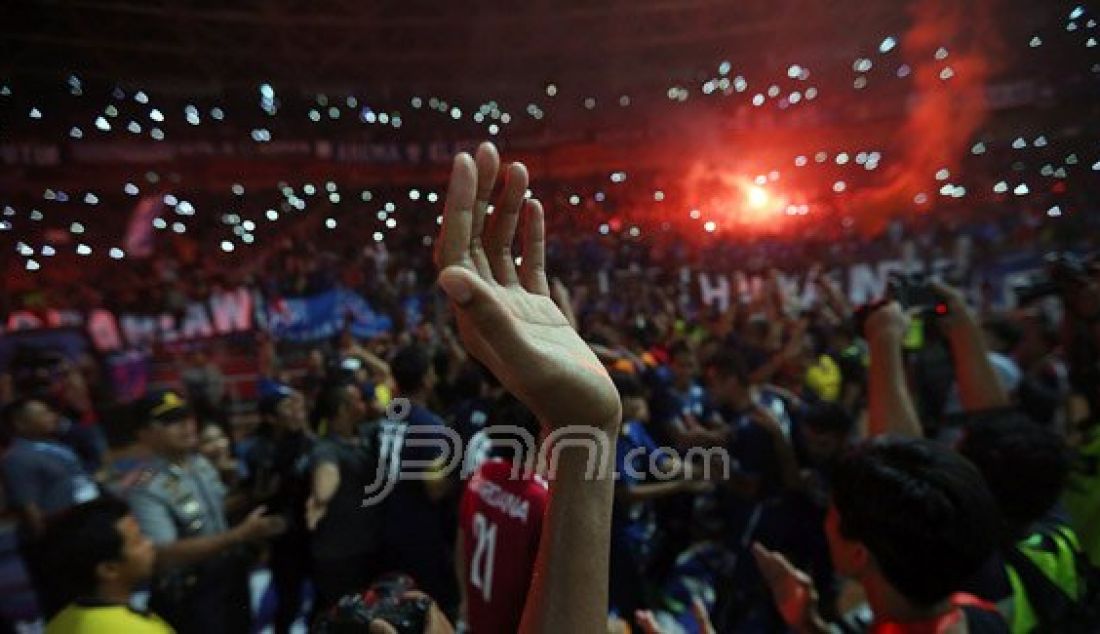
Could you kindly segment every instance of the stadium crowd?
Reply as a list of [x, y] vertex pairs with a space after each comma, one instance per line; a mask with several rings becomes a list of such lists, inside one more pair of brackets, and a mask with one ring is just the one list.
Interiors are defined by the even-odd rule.
[[[546, 222], [523, 165], [502, 163], [492, 144], [455, 158], [439, 233], [417, 243], [435, 262], [371, 244], [364, 232], [345, 229], [321, 250], [291, 237], [250, 277], [269, 297], [302, 295], [341, 282], [386, 307], [434, 277], [450, 308], [389, 336], [360, 341], [346, 331], [326, 345], [293, 354], [270, 337], [258, 337], [258, 426], [235, 426], [218, 367], [197, 353], [176, 387], [152, 391], [125, 407], [105, 404], [91, 369], [69, 361], [11, 370], [0, 390], [4, 406], [3, 503], [18, 518], [19, 554], [47, 632], [247, 632], [270, 624], [277, 633], [308, 627], [320, 632], [774, 632], [1089, 632], [1100, 625], [1100, 270], [1071, 254], [1055, 257], [1032, 294], [1043, 300], [1000, 314], [936, 278], [894, 276], [885, 297], [859, 307], [815, 262], [844, 259], [823, 239], [794, 253], [779, 244], [754, 251], [649, 249], [623, 241], [561, 237], [562, 227]], [[732, 272], [748, 263], [765, 272], [763, 284], [735, 296], [728, 311], [688, 310], [675, 280], [685, 264]], [[155, 298], [134, 295], [121, 301], [179, 304], [165, 288], [187, 297], [221, 277], [161, 259]], [[604, 294], [576, 283], [606, 260], [662, 271], [654, 283], [612, 279]], [[977, 249], [1036, 238], [1028, 226], [991, 222], [966, 233], [990, 236]], [[770, 266], [782, 260], [804, 262], [803, 289], [791, 289]], [[885, 256], [899, 245], [887, 237], [874, 245]], [[271, 581], [255, 591], [258, 569]]]

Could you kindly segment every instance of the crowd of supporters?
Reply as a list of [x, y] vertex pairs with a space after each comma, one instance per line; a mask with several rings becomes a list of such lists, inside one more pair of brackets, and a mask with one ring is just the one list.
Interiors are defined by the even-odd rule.
[[[1062, 262], [1044, 305], [996, 313], [940, 281], [902, 278], [882, 300], [857, 307], [817, 262], [839, 266], [856, 253], [840, 242], [691, 250], [671, 240], [646, 246], [619, 238], [565, 236], [545, 223], [522, 166], [502, 164], [491, 145], [455, 159], [441, 230], [407, 250], [381, 248], [358, 231], [342, 231], [333, 242], [286, 241], [250, 278], [270, 296], [302, 295], [342, 283], [385, 307], [437, 279], [450, 309], [376, 340], [357, 340], [348, 332], [308, 351], [257, 338], [258, 425], [234, 424], [215, 365], [197, 355], [177, 384], [122, 407], [104, 407], [93, 370], [65, 359], [4, 385], [3, 505], [18, 520], [19, 558], [47, 631], [242, 632], [267, 623], [277, 630], [440, 632], [739, 632], [806, 631], [1069, 632], [1098, 627], [1100, 536], [1100, 275], [1089, 263]], [[691, 309], [679, 292], [682, 267], [728, 272], [750, 265], [766, 280], [721, 311]], [[1036, 237], [1028, 223], [987, 222], [968, 225], [978, 253]], [[210, 280], [166, 256], [150, 292], [195, 294]], [[587, 272], [632, 266], [656, 275], [610, 279], [599, 290]], [[802, 263], [801, 288], [791, 288], [771, 266]], [[879, 257], [903, 257], [888, 233], [872, 245]], [[508, 173], [492, 214], [485, 211], [499, 171]], [[137, 592], [147, 610], [130, 607]]]

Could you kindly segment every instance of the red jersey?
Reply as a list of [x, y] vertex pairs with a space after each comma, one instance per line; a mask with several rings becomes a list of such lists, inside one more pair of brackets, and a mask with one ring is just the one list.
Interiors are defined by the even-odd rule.
[[540, 476], [511, 478], [514, 465], [511, 461], [493, 459], [483, 464], [468, 483], [461, 503], [459, 524], [463, 537], [464, 582], [467, 605], [467, 621], [471, 634], [514, 634], [518, 629], [534, 567], [544, 515], [549, 496], [547, 483]]

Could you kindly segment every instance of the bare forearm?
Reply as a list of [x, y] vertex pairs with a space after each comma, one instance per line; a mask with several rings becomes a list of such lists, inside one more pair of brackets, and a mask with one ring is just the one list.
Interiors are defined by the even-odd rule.
[[372, 377], [377, 381], [387, 381], [391, 373], [389, 364], [373, 353], [365, 349], [361, 349], [359, 353], [364, 362], [367, 366]]
[[891, 337], [883, 336], [874, 338], [870, 343], [871, 348], [868, 391], [869, 400], [868, 413], [869, 435], [873, 437], [886, 433], [917, 437], [922, 436], [922, 430], [907, 386], [901, 342]]
[[[571, 446], [561, 452], [553, 482], [532, 584], [524, 610], [520, 628], [521, 634], [547, 634], [563, 632], [605, 632], [608, 607], [608, 578], [611, 516], [614, 487], [611, 456], [606, 456], [595, 479], [586, 481], [585, 472], [589, 458], [588, 450]], [[615, 434], [609, 434], [612, 454]]]
[[964, 411], [975, 411], [1009, 406], [1009, 399], [992, 366], [981, 330], [968, 314], [959, 318], [960, 322], [952, 327], [949, 332], [949, 339], [954, 360], [956, 379], [958, 384], [960, 400]]
[[326, 503], [333, 497], [340, 484], [340, 477], [338, 468], [334, 465], [330, 463], [324, 463], [315, 468], [313, 475], [312, 490], [313, 497], [319, 502]]

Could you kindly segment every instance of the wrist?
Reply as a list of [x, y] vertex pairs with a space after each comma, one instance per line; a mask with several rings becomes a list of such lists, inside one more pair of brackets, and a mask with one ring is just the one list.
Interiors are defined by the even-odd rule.
[[904, 333], [886, 329], [868, 332], [866, 338], [869, 347], [873, 350], [878, 349], [899, 349], [900, 351], [904, 337]]
[[230, 547], [238, 545], [247, 541], [247, 536], [244, 530], [244, 524], [239, 524], [224, 533], [226, 546]]

